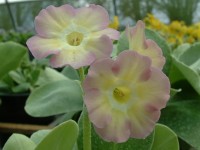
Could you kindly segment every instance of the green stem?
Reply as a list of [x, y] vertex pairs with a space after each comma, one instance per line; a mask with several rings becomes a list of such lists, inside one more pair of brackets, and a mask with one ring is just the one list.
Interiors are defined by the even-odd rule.
[[113, 143], [113, 150], [117, 150], [118, 148], [117, 147], [117, 143]]
[[85, 78], [84, 70], [82, 66], [80, 69], [78, 69], [79, 74], [81, 83], [83, 83], [83, 82]]
[[[83, 104], [83, 150], [91, 150], [91, 125], [88, 115], [87, 110], [85, 104]], [[84, 71], [84, 70], [85, 69], [81, 68], [78, 70], [79, 72], [81, 82], [82, 84], [85, 78]]]
[[88, 115], [87, 110], [84, 104], [83, 109], [83, 150], [91, 150], [91, 125]]

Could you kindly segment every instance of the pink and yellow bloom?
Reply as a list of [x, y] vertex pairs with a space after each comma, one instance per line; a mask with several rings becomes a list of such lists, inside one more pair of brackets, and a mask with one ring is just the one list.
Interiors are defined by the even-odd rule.
[[169, 99], [170, 85], [169, 81], [165, 74], [158, 68], [152, 67], [150, 58], [139, 54], [136, 52], [127, 50], [122, 52], [121, 52], [115, 60], [108, 58], [98, 60], [92, 63], [87, 76], [84, 82], [83, 87], [85, 94], [84, 99], [90, 119], [93, 124], [96, 131], [104, 140], [109, 141], [118, 142], [118, 143], [127, 141], [129, 137], [136, 138], [146, 138], [152, 131], [156, 122], [160, 116], [160, 110], [165, 107], [168, 100]]
[[136, 51], [142, 55], [147, 56], [152, 60], [152, 65], [158, 68], [162, 69], [165, 63], [165, 59], [163, 56], [162, 51], [158, 45], [152, 40], [148, 39], [146, 39], [145, 34], [145, 25], [142, 21], [138, 21], [135, 27], [127, 27], [126, 29], [126, 33], [128, 38], [129, 44], [129, 49], [132, 50]]
[[107, 11], [102, 7], [98, 5], [91, 5], [87, 7], [78, 8], [76, 9], [69, 5], [64, 5], [59, 7], [49, 6], [45, 9], [41, 10], [39, 14], [35, 20], [35, 27], [37, 34], [31, 38], [27, 41], [27, 45], [34, 57], [39, 58], [43, 58], [51, 55], [50, 63], [52, 67], [61, 67], [66, 65], [70, 65], [76, 69], [85, 66], [89, 65], [96, 59], [100, 58], [109, 57], [112, 50], [112, 40], [116, 40], [119, 36], [119, 32], [113, 29], [108, 28], [109, 22], [109, 17]]

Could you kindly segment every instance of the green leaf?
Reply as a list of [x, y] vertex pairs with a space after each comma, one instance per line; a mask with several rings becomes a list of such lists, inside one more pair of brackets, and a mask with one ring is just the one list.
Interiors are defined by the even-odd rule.
[[173, 51], [172, 56], [174, 65], [178, 68], [183, 75], [190, 83], [196, 91], [200, 94], [200, 67], [199, 69], [200, 63], [200, 50], [199, 52], [200, 47], [200, 43], [197, 43], [191, 46], [189, 44], [185, 44], [180, 46], [176, 49]]
[[26, 103], [25, 108], [26, 112], [32, 116], [39, 117], [43, 117], [48, 116], [75, 111], [80, 111], [82, 108], [82, 101], [83, 103], [82, 95], [82, 91], [81, 87], [80, 82], [72, 80], [66, 79], [65, 80], [53, 81], [46, 84], [34, 90], [30, 95]]
[[178, 81], [172, 85], [173, 87], [173, 88], [177, 89], [181, 88], [181, 92], [175, 93], [177, 94], [172, 97], [171, 98], [169, 102], [179, 101], [191, 99], [198, 100], [200, 100], [200, 95], [198, 94], [187, 80], [181, 80], [179, 81]]
[[34, 150], [35, 146], [36, 146], [34, 142], [32, 141], [27, 137], [23, 135], [19, 134], [12, 134], [12, 136], [8, 139], [3, 148], [3, 150]]
[[150, 149], [151, 146], [153, 141], [153, 131], [149, 136], [144, 139], [130, 139], [126, 142], [125, 143], [117, 144], [118, 148], [118, 150], [130, 150], [134, 149], [139, 150], [146, 150]]
[[198, 150], [200, 150], [200, 145], [199, 141], [200, 137], [200, 108], [199, 110], [200, 105], [200, 101], [198, 100], [184, 100], [186, 101], [182, 101], [170, 103], [169, 104], [166, 108], [162, 110], [162, 114], [160, 119], [159, 122], [166, 125], [172, 129], [180, 138]]
[[31, 135], [30, 139], [37, 145], [52, 131], [50, 130], [40, 130], [38, 131], [37, 131]]
[[40, 86], [50, 82], [55, 81], [66, 79], [69, 79], [65, 77], [65, 76], [54, 69], [47, 67], [41, 72], [41, 73], [36, 84], [37, 85], [39, 85]]
[[52, 123], [51, 121], [51, 126], [55, 126], [61, 123], [70, 119], [72, 119], [72, 117], [78, 112], [76, 111], [72, 112], [74, 111], [67, 113], [59, 115], [58, 114]]
[[170, 80], [171, 85], [172, 84], [177, 82], [181, 80], [184, 80], [185, 78], [181, 72], [173, 63], [172, 61], [172, 67], [171, 65], [170, 71], [168, 76]]
[[170, 90], [170, 98], [171, 98], [178, 93], [182, 91], [182, 89], [178, 88], [180, 89], [176, 89], [172, 88]]
[[13, 92], [12, 89], [15, 85], [15, 84], [11, 77], [7, 74], [0, 80], [0, 93], [3, 93], [1, 94], [6, 93], [12, 93]]
[[78, 126], [75, 121], [70, 120], [70, 121], [65, 122], [54, 128], [39, 144], [35, 149], [36, 150], [72, 150], [76, 142], [78, 135]]
[[23, 75], [22, 75], [20, 71], [16, 70], [12, 70], [14, 71], [11, 71], [8, 73], [11, 78], [17, 83], [19, 84], [23, 82], [26, 82], [26, 80]]
[[67, 77], [73, 80], [80, 80], [78, 72], [73, 68], [70, 66], [68, 66], [64, 68], [61, 73]]
[[37, 82], [40, 76], [40, 74], [43, 70], [40, 68], [33, 68], [35, 69], [30, 71], [32, 72], [29, 72], [29, 80], [33, 86], [36, 82]]
[[[153, 131], [147, 138], [143, 139], [136, 139], [130, 138], [127, 142], [123, 143], [118, 143], [118, 144], [111, 142], [107, 142], [103, 140], [103, 139], [98, 136], [93, 127], [92, 128], [92, 133], [91, 137], [92, 141], [92, 149], [97, 150], [114, 150], [114, 148], [118, 150], [149, 150], [151, 147], [153, 140]], [[83, 118], [81, 114], [81, 118], [79, 120], [79, 131], [78, 146], [79, 150], [82, 150], [83, 148], [83, 142], [82, 144], [83, 138], [83, 127], [82, 129], [83, 123]]]
[[176, 49], [175, 49], [171, 55], [172, 55], [172, 64], [169, 75], [170, 83], [172, 84], [178, 81], [183, 80], [185, 79], [184, 75], [182, 73], [177, 67], [176, 62], [175, 64], [176, 60], [176, 59], [173, 58], [175, 54], [175, 57], [179, 56], [181, 54], [185, 51], [190, 48], [190, 44], [183, 44], [181, 45]]
[[126, 31], [122, 32], [121, 33], [121, 34], [117, 44], [117, 54], [118, 54], [123, 51], [125, 50], [129, 50], [129, 44], [128, 39], [125, 32]]
[[29, 83], [22, 83], [16, 86], [12, 87], [12, 91], [15, 93], [19, 93], [22, 92], [20, 93], [24, 92], [28, 92], [28, 91], [31, 86]]
[[0, 74], [0, 78], [1, 78], [10, 71], [16, 69], [19, 65], [22, 59], [26, 53], [27, 52], [27, 48], [17, 43], [11, 42], [7, 42], [3, 43], [0, 43], [0, 57], [1, 63]]
[[117, 56], [118, 52], [118, 48], [117, 47], [118, 45], [116, 44], [119, 44], [114, 42], [113, 45], [113, 49], [111, 55], [112, 58], [115, 58]]
[[151, 150], [179, 150], [179, 144], [177, 136], [171, 129], [164, 125], [160, 124], [156, 124], [155, 130], [154, 139]]
[[149, 29], [147, 29], [146, 28], [145, 33], [147, 39], [151, 39], [157, 43], [158, 45], [162, 50], [164, 57], [166, 58], [166, 62], [164, 66], [163, 70], [168, 76], [170, 69], [171, 63], [171, 59], [170, 52], [171, 54], [171, 49], [170, 47], [164, 39], [165, 38], [163, 38], [157, 33], [156, 32]]

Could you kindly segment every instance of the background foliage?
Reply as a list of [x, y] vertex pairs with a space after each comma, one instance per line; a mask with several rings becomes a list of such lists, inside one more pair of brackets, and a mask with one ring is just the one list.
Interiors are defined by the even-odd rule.
[[[200, 0], [123, 0], [125, 1], [117, 0], [79, 0], [75, 1], [67, 0], [61, 0], [55, 1], [47, 0], [39, 1], [35, 0], [37, 1], [32, 1], [16, 3], [11, 3], [10, 6], [12, 17], [10, 15], [6, 5], [4, 4], [0, 4], [0, 19], [8, 21], [0, 21], [0, 29], [7, 30], [13, 29], [17, 31], [23, 32], [28, 31], [33, 31], [34, 25], [33, 21], [35, 17], [41, 9], [46, 7], [49, 5], [55, 5], [57, 6], [68, 3], [76, 7], [78, 7], [92, 3], [98, 4], [104, 6], [112, 16], [116, 15], [119, 16], [121, 24], [124, 27], [128, 20], [129, 25], [135, 21], [143, 19], [148, 13], [159, 14], [163, 14], [161, 19], [166, 21], [169, 20], [169, 22], [176, 20], [183, 21], [188, 25], [193, 23], [194, 19], [197, 20], [199, 16], [198, 11], [198, 5]], [[13, 21], [12, 19], [13, 16]]]

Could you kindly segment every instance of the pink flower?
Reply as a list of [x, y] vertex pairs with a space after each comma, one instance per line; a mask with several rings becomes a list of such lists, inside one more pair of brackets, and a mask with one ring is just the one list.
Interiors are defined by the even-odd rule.
[[61, 67], [66, 65], [70, 65], [76, 69], [85, 66], [90, 65], [95, 59], [100, 58], [109, 57], [112, 50], [112, 39], [118, 39], [120, 33], [114, 29], [108, 28], [109, 22], [109, 17], [107, 11], [102, 7], [98, 5], [91, 5], [88, 7], [78, 8], [76, 9], [69, 5], [64, 5], [59, 7], [50, 6], [45, 9], [41, 10], [39, 14], [35, 20], [35, 27], [37, 34], [31, 38], [27, 41], [27, 45], [34, 57], [39, 58], [43, 58], [51, 55], [50, 63], [52, 67]]
[[169, 81], [165, 74], [159, 69], [151, 66], [151, 61], [148, 57], [140, 55], [136, 52], [127, 50], [120, 53], [116, 60], [109, 58], [98, 60], [93, 63], [90, 68], [87, 76], [84, 82], [83, 88], [85, 93], [84, 99], [89, 115], [90, 120], [94, 125], [96, 131], [104, 140], [109, 141], [118, 142], [118, 143], [127, 141], [129, 137], [136, 138], [145, 138], [151, 133], [160, 116], [160, 110], [165, 107], [168, 100], [169, 99], [170, 85]]
[[152, 61], [152, 65], [158, 68], [162, 69], [165, 63], [165, 59], [162, 54], [162, 50], [160, 48], [153, 40], [147, 39], [145, 37], [145, 25], [142, 21], [138, 21], [135, 27], [127, 27], [126, 30], [126, 34], [128, 38], [129, 44], [129, 49], [132, 50], [136, 51], [140, 54], [145, 55], [143, 56], [148, 56]]

